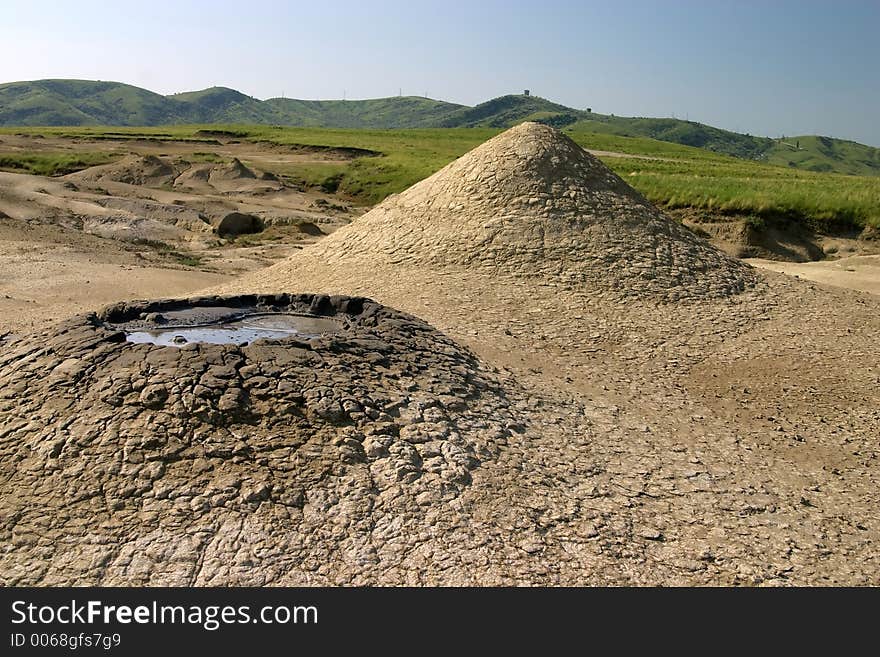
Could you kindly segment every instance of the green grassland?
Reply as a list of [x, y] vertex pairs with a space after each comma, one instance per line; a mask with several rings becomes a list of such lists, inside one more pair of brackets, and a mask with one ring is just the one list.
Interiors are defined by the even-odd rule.
[[[692, 208], [711, 213], [797, 220], [814, 229], [831, 231], [880, 225], [880, 177], [848, 175], [797, 169], [786, 164], [737, 158], [694, 147], [645, 138], [590, 131], [590, 126], [577, 122], [563, 130], [584, 148], [621, 154], [602, 156], [603, 160], [624, 179], [658, 205], [671, 208]], [[357, 203], [372, 204], [419, 181], [477, 145], [501, 131], [497, 128], [470, 128], [387, 130], [355, 130], [316, 128], [286, 128], [267, 126], [199, 126], [151, 128], [98, 128], [92, 127], [27, 129], [32, 133], [73, 137], [135, 136], [139, 138], [176, 139], [193, 142], [194, 152], [210, 151], [210, 131], [227, 130], [240, 138], [292, 146], [322, 146], [364, 149], [381, 155], [359, 157], [349, 162], [283, 165], [273, 172], [303, 184], [339, 193]], [[24, 130], [7, 128], [0, 133]]]
[[[880, 178], [820, 173], [730, 157], [695, 148], [648, 139], [582, 131], [574, 127], [565, 132], [584, 148], [638, 156], [634, 157], [602, 156], [604, 162], [656, 204], [675, 208], [688, 207], [724, 214], [738, 214], [799, 219], [818, 230], [880, 225]], [[338, 187], [340, 192], [362, 202], [374, 203], [415, 183], [500, 131], [496, 129], [464, 129], [385, 131], [356, 131], [317, 129], [278, 129], [255, 127], [250, 137], [282, 144], [300, 144], [354, 147], [382, 152], [383, 156], [359, 158], [346, 165], [310, 165], [302, 168], [300, 173], [316, 182], [327, 176], [341, 176]]]
[[113, 155], [101, 152], [57, 153], [0, 153], [0, 170], [47, 176], [58, 176], [84, 169], [90, 167], [108, 163], [114, 159]]
[[618, 158], [602, 158], [624, 179], [655, 203], [670, 208], [693, 208], [723, 215], [748, 215], [770, 219], [783, 218], [799, 220], [809, 228], [823, 233], [862, 228], [867, 225], [880, 226], [880, 185], [876, 178], [795, 171], [769, 165], [745, 164], [740, 162], [679, 160], [669, 162]]
[[488, 129], [351, 130], [331, 129], [310, 129], [253, 127], [250, 138], [280, 144], [357, 148], [382, 153], [379, 157], [360, 157], [346, 164], [324, 164], [306, 165], [280, 173], [298, 175], [307, 179], [338, 177], [338, 191], [356, 201], [367, 204], [377, 203], [390, 194], [399, 192], [433, 173], [472, 148], [498, 133], [498, 130]]
[[595, 112], [590, 108], [575, 109], [532, 95], [508, 94], [471, 107], [422, 97], [406, 96], [361, 100], [302, 100], [283, 98], [260, 100], [223, 86], [165, 96], [123, 83], [82, 80], [41, 80], [0, 84], [0, 126], [149, 126], [187, 124], [240, 124], [293, 127], [386, 130], [454, 128], [504, 129], [524, 120], [536, 120], [580, 134], [602, 134], [649, 139], [698, 148], [745, 159], [812, 171], [880, 176], [880, 149], [828, 137], [806, 136], [773, 139], [734, 132], [691, 121], [672, 118], [623, 117]]
[[764, 153], [762, 159], [768, 163], [819, 172], [835, 172], [853, 174], [880, 174], [880, 149], [869, 147], [855, 142], [815, 136], [797, 136], [773, 141], [773, 146]]

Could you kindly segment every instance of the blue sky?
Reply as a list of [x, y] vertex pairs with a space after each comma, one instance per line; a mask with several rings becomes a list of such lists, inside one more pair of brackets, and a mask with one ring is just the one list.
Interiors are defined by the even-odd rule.
[[527, 88], [536, 94], [570, 106], [621, 115], [682, 117], [738, 131], [766, 135], [823, 134], [880, 145], [880, 0], [825, 2], [677, 0], [572, 2], [562, 0], [409, 2], [225, 0], [128, 2], [1, 0], [0, 41], [5, 52], [0, 61], [0, 82], [51, 77], [120, 80], [166, 94], [221, 84], [263, 99], [283, 94], [297, 98], [369, 98], [405, 93], [471, 104]]

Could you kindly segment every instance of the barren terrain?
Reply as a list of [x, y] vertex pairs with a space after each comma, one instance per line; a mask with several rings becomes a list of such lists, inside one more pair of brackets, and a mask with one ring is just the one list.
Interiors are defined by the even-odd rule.
[[880, 255], [858, 255], [848, 256], [833, 260], [799, 263], [753, 259], [746, 260], [757, 267], [778, 272], [832, 286], [867, 292], [880, 295]]
[[[8, 536], [19, 547], [2, 554], [9, 583], [167, 584], [688, 585], [880, 584], [880, 370], [880, 297], [876, 296], [876, 260], [866, 257], [814, 264], [758, 263], [854, 289], [814, 283], [751, 266], [669, 219], [579, 146], [549, 128], [527, 123], [503, 134], [349, 224], [356, 212], [311, 205], [322, 196], [310, 190], [255, 187], [264, 179], [187, 169], [159, 185], [108, 179], [169, 155], [152, 152], [51, 181], [34, 177], [0, 178], [0, 210], [11, 216], [2, 269], [10, 274], [0, 331], [44, 330], [35, 340], [14, 340], [0, 363], [5, 390], [0, 428], [23, 436], [4, 453], [8, 486], [18, 461], [40, 488], [45, 513], [28, 506], [28, 491], [10, 497]], [[113, 275], [129, 285], [115, 296], [185, 296], [191, 290], [240, 295], [314, 292], [366, 297], [431, 324], [384, 310], [388, 322], [340, 347], [298, 344], [294, 355], [278, 347], [121, 348], [94, 317], [80, 316], [56, 335], [48, 320], [110, 300]], [[180, 231], [169, 243], [206, 263], [194, 269], [106, 232], [84, 230], [83, 216], [105, 217], [97, 185], [114, 197], [109, 225], [127, 227], [125, 203], [158, 203], [154, 221]], [[91, 451], [66, 434], [68, 411], [102, 428], [94, 449], [107, 450], [102, 437], [120, 431], [127, 448], [104, 474], [120, 491], [93, 494], [77, 450]], [[220, 211], [252, 213], [274, 226], [313, 224], [331, 235], [280, 239], [277, 247], [238, 245], [215, 234]], [[64, 391], [65, 407], [15, 401], [25, 381]], [[226, 414], [240, 423], [204, 439], [203, 428]], [[90, 513], [101, 520], [82, 536], [71, 530]], [[93, 302], [87, 290], [98, 271], [106, 271]], [[276, 423], [285, 413], [297, 418], [290, 434]], [[211, 185], [182, 190], [181, 176]], [[173, 206], [195, 213], [172, 223]], [[32, 418], [45, 417], [53, 443]], [[231, 150], [226, 155], [251, 163], [255, 157]], [[123, 487], [116, 466], [136, 483]], [[61, 543], [41, 544], [44, 531]], [[301, 483], [288, 468], [305, 468]]]
[[[880, 410], [880, 351], [875, 338], [880, 326], [880, 297], [823, 286], [717, 259], [696, 286], [687, 277], [706, 261], [696, 244], [659, 224], [627, 222], [639, 202], [599, 169], [582, 178], [570, 157], [546, 130], [522, 128], [509, 131], [300, 255], [219, 288], [222, 292], [271, 291], [292, 284], [331, 293], [363, 294], [423, 318], [475, 352], [504, 375], [527, 430], [511, 437], [498, 458], [484, 461], [455, 509], [438, 510], [430, 521], [439, 539], [431, 544], [436, 565], [420, 583], [565, 584], [880, 584], [880, 516], [878, 512]], [[336, 570], [336, 581], [396, 581], [399, 564], [388, 571]], [[507, 209], [508, 222], [487, 223], [481, 208], [496, 204]], [[574, 254], [593, 251], [593, 258], [566, 257], [562, 246], [577, 236]], [[565, 183], [571, 180], [578, 211], [568, 209]], [[483, 248], [468, 250], [462, 237], [471, 230]], [[404, 544], [424, 520], [398, 535]]]
[[[0, 333], [30, 330], [66, 316], [119, 300], [183, 295], [250, 270], [265, 267], [344, 224], [361, 212], [329, 195], [284, 182], [268, 172], [274, 165], [343, 159], [351, 156], [338, 149], [306, 151], [232, 140], [201, 143], [128, 139], [90, 141], [73, 138], [1, 135], [0, 151], [29, 153], [108, 152], [118, 158], [112, 163], [53, 178], [0, 171]], [[237, 212], [260, 222], [252, 234], [226, 234], [222, 221]], [[268, 168], [264, 171], [242, 164], [240, 159]]]

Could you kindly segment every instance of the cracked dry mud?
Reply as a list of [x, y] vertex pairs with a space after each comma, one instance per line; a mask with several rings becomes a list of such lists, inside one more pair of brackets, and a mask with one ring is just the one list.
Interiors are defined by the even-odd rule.
[[[252, 305], [263, 311], [297, 312], [345, 319], [346, 330], [317, 338], [262, 341], [242, 346], [193, 343], [180, 348], [128, 343], [116, 324], [175, 308], [175, 303], [125, 304], [73, 319], [35, 341], [13, 345], [0, 356], [0, 392], [5, 537], [0, 569], [5, 585], [79, 583], [205, 585], [224, 583], [344, 583], [340, 573], [351, 568], [368, 573], [404, 548], [394, 541], [401, 521], [429, 517], [433, 507], [453, 504], [481, 460], [492, 458], [516, 426], [503, 390], [468, 352], [419, 320], [359, 298], [304, 296], [191, 300], [190, 307]], [[44, 394], [24, 396], [42, 385]]]
[[[83, 373], [75, 386], [35, 374], [29, 383], [16, 383], [42, 358], [66, 376], [66, 337], [52, 333], [3, 348], [1, 437], [5, 505], [18, 504], [6, 517], [2, 571], [10, 583], [401, 584], [563, 584], [830, 584], [880, 584], [878, 437], [880, 433], [880, 301], [872, 295], [826, 288], [749, 268], [678, 228], [557, 132], [528, 123], [507, 132], [291, 259], [224, 287], [222, 293], [248, 294], [304, 289], [369, 298], [424, 319], [443, 333], [387, 308], [384, 316], [407, 323], [379, 337], [393, 347], [383, 368], [323, 347], [306, 351], [323, 358], [321, 368], [278, 367], [266, 401], [250, 394], [220, 413], [218, 405], [231, 384], [205, 385], [216, 395], [199, 415], [169, 413], [168, 400], [190, 398], [197, 382], [189, 373], [160, 410], [144, 405], [143, 388], [104, 412], [136, 441], [127, 452], [117, 433], [97, 431], [88, 419], [102, 404], [98, 384]], [[269, 346], [156, 349], [98, 340], [82, 317], [67, 328], [85, 358], [118, 356], [140, 383], [176, 380], [187, 353], [224, 354], [211, 368]], [[469, 457], [449, 480], [441, 472], [396, 470], [398, 453], [373, 452], [369, 426], [394, 425], [389, 435], [419, 451], [421, 432], [448, 425], [447, 440]], [[354, 399], [398, 400], [398, 412], [358, 402], [390, 416], [313, 420], [306, 396], [290, 397], [274, 391], [286, 372], [325, 380]], [[314, 449], [267, 471], [251, 456], [289, 440], [288, 428]], [[164, 454], [162, 440], [184, 441], [190, 450], [221, 449], [209, 464]], [[517, 202], [523, 189], [557, 195], [563, 178], [573, 205]], [[223, 423], [249, 404], [257, 404], [256, 422], [232, 433]], [[94, 442], [115, 453], [115, 461], [89, 462], [76, 453]], [[155, 417], [161, 413], [198, 430], [172, 436]], [[299, 409], [296, 424], [276, 410], [279, 398]], [[232, 472], [238, 487], [214, 485], [213, 472]], [[282, 491], [300, 486], [299, 506], [281, 501]], [[71, 436], [60, 444], [48, 438], [46, 426]], [[37, 471], [10, 465], [14, 453]], [[39, 351], [10, 359], [8, 349]], [[375, 477], [373, 467], [387, 468], [388, 478]], [[126, 482], [127, 498], [112, 492]]]

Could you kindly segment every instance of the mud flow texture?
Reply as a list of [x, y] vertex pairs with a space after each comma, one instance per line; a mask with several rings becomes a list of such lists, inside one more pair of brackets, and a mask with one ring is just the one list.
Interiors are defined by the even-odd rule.
[[[3, 345], [0, 363], [0, 516], [10, 520], [4, 531], [14, 534], [15, 549], [0, 551], [0, 584], [148, 584], [161, 585], [305, 583], [341, 581], [334, 560], [345, 560], [346, 582], [376, 582], [403, 558], [396, 540], [404, 521], [411, 536], [431, 509], [453, 501], [471, 484], [473, 471], [496, 456], [515, 422], [501, 386], [470, 352], [421, 320], [363, 298], [310, 295], [249, 295], [122, 304], [75, 318], [44, 333]], [[345, 328], [315, 337], [296, 335], [244, 345], [191, 343], [178, 348], [126, 342], [126, 331], [144, 326], [253, 317], [274, 321], [294, 315]]]

